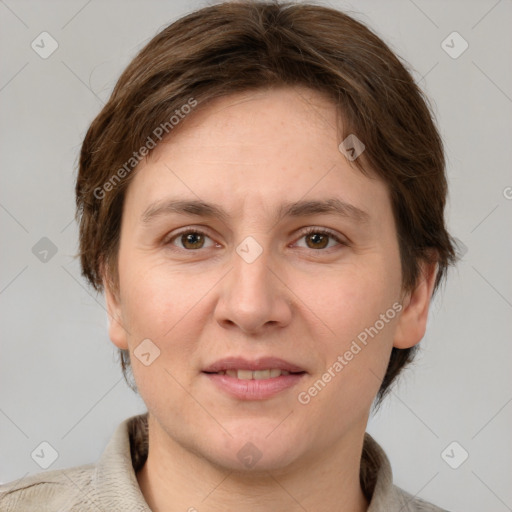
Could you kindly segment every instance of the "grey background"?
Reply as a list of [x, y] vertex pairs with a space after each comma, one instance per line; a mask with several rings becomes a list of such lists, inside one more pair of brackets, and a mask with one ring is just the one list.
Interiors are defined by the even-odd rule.
[[[102, 107], [122, 70], [141, 47], [165, 25], [206, 2], [162, 1], [0, 1], [1, 74], [0, 223], [2, 242], [0, 273], [1, 342], [0, 353], [0, 483], [41, 471], [30, 454], [45, 440], [59, 453], [50, 470], [96, 461], [118, 422], [144, 410], [144, 403], [125, 386], [108, 333], [103, 297], [92, 293], [80, 276], [78, 262], [72, 258], [77, 248], [77, 228], [73, 218], [77, 155], [88, 125]], [[511, 334], [512, 318], [512, 272], [510, 267], [512, 222], [512, 58], [512, 0], [484, 1], [369, 0], [356, 2], [334, 1], [323, 4], [343, 9], [370, 25], [397, 53], [410, 63], [414, 76], [432, 100], [446, 147], [451, 194], [448, 210], [449, 228], [468, 250], [433, 305], [421, 354], [369, 425], [369, 430], [387, 450], [398, 486], [453, 511], [512, 511], [512, 437]], [[60, 46], [51, 56], [43, 60], [30, 46], [43, 30], [49, 32]], [[469, 43], [469, 48], [457, 58], [450, 57], [440, 44], [455, 30]], [[455, 470], [440, 455], [454, 440], [469, 453], [469, 458]], [[42, 262], [31, 250], [45, 236], [57, 247], [57, 253]], [[461, 459], [460, 447], [448, 452], [452, 465]], [[462, 48], [455, 40], [452, 51]]]

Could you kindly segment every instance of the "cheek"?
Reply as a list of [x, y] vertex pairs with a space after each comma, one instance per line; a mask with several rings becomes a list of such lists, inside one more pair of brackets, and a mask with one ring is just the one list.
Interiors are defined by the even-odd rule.
[[400, 283], [400, 275], [379, 265], [363, 265], [338, 272], [330, 277], [321, 279], [322, 284], [309, 283], [315, 287], [303, 290], [303, 295], [311, 298], [312, 308], [329, 328], [330, 332], [341, 342], [345, 342], [355, 337], [366, 328], [371, 326], [399, 299]]
[[[153, 264], [149, 262], [140, 262], [139, 268], [130, 274], [126, 282], [123, 304], [123, 314], [128, 321], [129, 329], [129, 342], [133, 374], [140, 394], [150, 410], [173, 408], [172, 410], [181, 411], [182, 403], [186, 403], [187, 395], [181, 386], [187, 387], [191, 362], [197, 349], [197, 341], [200, 337], [201, 322], [198, 316], [200, 312], [199, 300], [206, 293], [202, 288], [191, 285], [191, 280], [185, 278], [183, 272], [169, 272], [163, 264]], [[150, 353], [150, 364], [146, 365], [144, 358], [138, 359], [137, 354], [141, 354], [142, 340], [150, 340], [145, 351]]]
[[365, 416], [379, 389], [389, 361], [398, 316], [392, 302], [385, 301], [381, 295], [378, 299], [370, 299], [364, 292], [361, 296], [354, 294], [350, 295], [351, 303], [347, 303], [344, 310], [333, 311], [330, 322], [337, 337], [331, 335], [324, 337], [322, 349], [323, 366], [309, 384], [310, 388], [300, 389], [309, 395], [312, 407], [325, 423], [342, 425], [352, 421], [358, 421]]
[[[152, 389], [164, 389], [174, 382], [166, 370], [181, 381], [195, 354], [205, 321], [204, 315], [205, 295], [214, 285], [216, 280], [181, 270], [169, 270], [168, 262], [161, 259], [155, 260], [146, 259], [138, 261], [134, 258], [124, 268], [124, 286], [122, 310], [124, 319], [129, 331], [128, 338], [134, 375], [142, 394], [145, 387], [150, 393]], [[143, 340], [151, 340], [145, 344], [158, 355], [150, 366], [146, 366], [135, 358], [141, 350]]]
[[150, 258], [134, 257], [125, 262], [122, 274], [121, 288], [123, 292], [123, 314], [130, 328], [130, 337], [135, 338], [145, 337], [152, 338], [157, 342], [166, 336], [180, 318], [184, 317], [197, 300], [197, 289], [184, 277], [184, 273], [179, 271], [170, 272], [168, 264], [160, 259], [152, 261]]
[[389, 360], [400, 307], [398, 300], [400, 296], [400, 272], [392, 257], [375, 256], [370, 264], [352, 267], [334, 275], [328, 281], [328, 286], [321, 287], [318, 283], [311, 290], [311, 297], [316, 297], [313, 309], [326, 326], [322, 347], [323, 372], [330, 370], [337, 376], [332, 379], [333, 384], [328, 384], [330, 391], [323, 396], [327, 401], [329, 394], [331, 399], [340, 404], [339, 412], [348, 414], [351, 409], [369, 406], [380, 386], [380, 380], [384, 374]]

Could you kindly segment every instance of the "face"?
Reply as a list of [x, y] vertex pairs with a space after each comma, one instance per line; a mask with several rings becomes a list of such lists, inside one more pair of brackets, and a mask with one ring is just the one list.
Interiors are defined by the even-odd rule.
[[225, 468], [251, 467], [245, 455], [260, 457], [258, 469], [278, 469], [311, 462], [365, 429], [370, 407], [385, 373], [392, 346], [410, 346], [421, 339], [430, 288], [418, 296], [402, 294], [399, 250], [388, 190], [381, 180], [361, 174], [338, 149], [340, 141], [334, 105], [317, 93], [307, 89], [280, 88], [268, 91], [253, 91], [220, 99], [193, 113], [170, 139], [156, 148], [149, 159], [139, 165], [125, 197], [118, 262], [120, 294], [116, 297], [107, 289], [107, 305], [112, 318], [109, 336], [118, 347], [129, 349], [136, 383], [150, 414], [170, 442]]

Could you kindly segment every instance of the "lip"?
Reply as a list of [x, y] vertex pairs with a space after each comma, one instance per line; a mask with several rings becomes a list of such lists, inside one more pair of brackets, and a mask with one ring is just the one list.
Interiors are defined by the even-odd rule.
[[[239, 357], [228, 357], [217, 361], [205, 368], [202, 372], [216, 388], [234, 398], [241, 400], [262, 400], [270, 398], [282, 392], [295, 386], [307, 373], [304, 369], [294, 364], [279, 358], [271, 357], [263, 357], [252, 361]], [[294, 373], [266, 379], [240, 379], [223, 374], [213, 373], [224, 370], [233, 370], [235, 369], [249, 370], [254, 371], [268, 369], [279, 369]]]
[[299, 373], [259, 380], [244, 380], [222, 374], [212, 373], [203, 373], [218, 389], [234, 398], [241, 400], [262, 400], [267, 399], [296, 385], [307, 373]]
[[219, 360], [208, 366], [201, 371], [211, 373], [230, 369], [239, 369], [255, 371], [274, 368], [284, 370], [291, 372], [306, 372], [303, 368], [282, 359], [273, 357], [262, 357], [251, 361], [241, 357], [228, 357]]

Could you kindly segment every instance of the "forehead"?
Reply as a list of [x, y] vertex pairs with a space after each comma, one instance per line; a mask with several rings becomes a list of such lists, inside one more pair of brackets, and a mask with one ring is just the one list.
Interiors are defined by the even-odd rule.
[[275, 88], [268, 90], [249, 91], [214, 100], [193, 112], [178, 129], [156, 147], [150, 157], [139, 165], [128, 191], [127, 200], [140, 212], [147, 211], [149, 205], [164, 201], [168, 195], [229, 206], [240, 213], [244, 206], [262, 213], [270, 208], [274, 211], [279, 210], [282, 203], [308, 199], [337, 198], [364, 211], [365, 206], [388, 200], [386, 186], [373, 175], [366, 176], [345, 158], [338, 148], [341, 141], [339, 114], [334, 103], [318, 92], [305, 88]]
[[[279, 161], [287, 159], [292, 160], [296, 153], [298, 144], [302, 146], [301, 153], [306, 153], [314, 158], [315, 149], [325, 148], [328, 144], [333, 144], [336, 150], [342, 121], [334, 103], [321, 93], [305, 87], [276, 87], [239, 92], [225, 97], [217, 98], [201, 103], [175, 127], [168, 137], [158, 144], [149, 157], [147, 163], [157, 162], [171, 147], [175, 157], [180, 153], [188, 153], [211, 162], [215, 157], [222, 157], [225, 164], [228, 157], [233, 157], [231, 163], [241, 165], [251, 165], [247, 157], [261, 162], [272, 156], [280, 156]], [[301, 154], [302, 158], [311, 159], [307, 154]], [[243, 154], [244, 159], [236, 159]]]

